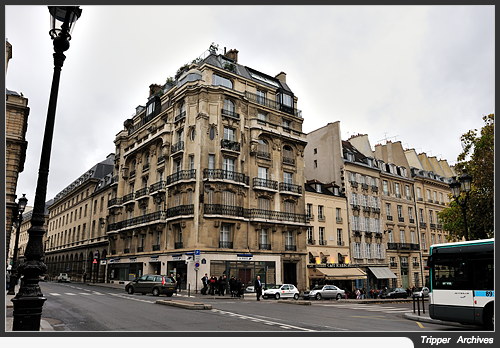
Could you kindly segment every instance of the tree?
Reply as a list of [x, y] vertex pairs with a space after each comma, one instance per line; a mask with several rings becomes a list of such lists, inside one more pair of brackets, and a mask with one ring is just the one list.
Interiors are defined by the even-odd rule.
[[[467, 222], [469, 232], [468, 235], [470, 240], [488, 238], [494, 237], [494, 113], [483, 117], [485, 124], [479, 133], [477, 130], [471, 130], [461, 136], [463, 150], [457, 158], [457, 162], [455, 170], [459, 176], [465, 171], [472, 176], [471, 192], [469, 193], [466, 210]], [[464, 236], [465, 226], [461, 208], [455, 201], [452, 201], [448, 207], [438, 214], [443, 224], [444, 229], [450, 232], [450, 237], [460, 239]], [[459, 197], [460, 200], [465, 197]]]

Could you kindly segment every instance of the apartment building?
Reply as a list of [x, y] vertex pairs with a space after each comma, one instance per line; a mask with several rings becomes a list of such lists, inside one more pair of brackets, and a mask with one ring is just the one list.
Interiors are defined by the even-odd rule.
[[180, 68], [175, 77], [167, 79], [165, 84], [151, 86], [146, 106], [139, 106], [115, 138], [116, 158], [114, 173], [118, 177], [108, 204], [110, 224], [106, 227], [111, 249], [108, 258], [108, 278], [114, 282], [122, 282], [134, 276], [147, 273], [180, 274], [183, 287], [200, 288], [202, 274], [235, 276], [245, 283], [252, 282], [258, 274], [267, 283], [293, 283], [303, 289], [306, 283], [306, 219], [303, 186], [303, 151], [306, 143], [302, 128], [303, 119], [297, 107], [297, 98], [287, 84], [285, 72], [273, 76], [238, 63], [238, 50], [230, 50], [220, 55], [212, 45], [205, 55]]
[[110, 197], [113, 180], [112, 173], [114, 165], [114, 154], [110, 154], [106, 159], [96, 164], [54, 197], [53, 203], [48, 208], [48, 225], [47, 240], [45, 244], [45, 262], [47, 266], [47, 272], [50, 278], [57, 276], [61, 272], [69, 274], [72, 279], [82, 281], [86, 273], [86, 280], [94, 282], [104, 282], [106, 265], [100, 262], [106, 260], [108, 252], [108, 239], [106, 231], [108, 210], [108, 201]]
[[429, 157], [424, 153], [417, 154], [414, 149], [405, 150], [405, 155], [410, 165], [411, 175], [414, 180], [414, 192], [416, 203], [416, 213], [418, 217], [417, 222], [419, 226], [421, 252], [422, 250], [423, 278], [424, 284], [429, 284], [429, 271], [425, 268], [429, 254], [429, 246], [438, 243], [445, 243], [450, 241], [448, 232], [443, 230], [443, 226], [438, 217], [438, 213], [448, 206], [450, 202], [450, 190], [449, 185], [452, 177], [457, 175], [445, 160], [439, 160], [435, 157]]
[[347, 204], [346, 198], [339, 185], [324, 184], [316, 180], [310, 180], [305, 185], [306, 214], [310, 224], [307, 230], [307, 242], [308, 262], [307, 266], [308, 276], [307, 287], [311, 288], [317, 285], [329, 284], [333, 283], [344, 289], [353, 291], [353, 280], [366, 277], [366, 273], [351, 263], [351, 258], [349, 247]]
[[[14, 216], [17, 212], [16, 191], [19, 174], [24, 170], [24, 165], [27, 146], [26, 136], [28, 116], [30, 110], [28, 106], [28, 100], [20, 93], [6, 89], [5, 120], [5, 197], [6, 209], [5, 213], [6, 249], [6, 255], [8, 258], [9, 252], [8, 248], [14, 235], [11, 233], [12, 229]], [[5, 68], [6, 74], [9, 61], [12, 57], [12, 45], [6, 40]]]

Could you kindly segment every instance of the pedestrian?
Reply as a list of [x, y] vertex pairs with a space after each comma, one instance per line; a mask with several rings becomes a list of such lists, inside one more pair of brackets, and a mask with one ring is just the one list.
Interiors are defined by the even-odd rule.
[[211, 295], [215, 295], [215, 290], [217, 281], [215, 276], [213, 275], [212, 275], [209, 281], [210, 289], [210, 293]]
[[243, 284], [240, 278], [238, 278], [235, 283], [236, 284], [236, 288], [237, 296], [239, 299], [243, 293]]
[[355, 291], [356, 299], [361, 299], [361, 293], [359, 289], [357, 288]]
[[181, 288], [182, 278], [180, 273], [179, 272], [176, 276], [177, 287], [177, 291], [180, 292], [181, 292]]
[[227, 282], [226, 275], [224, 274], [220, 276], [219, 281], [219, 294], [220, 296], [224, 296], [227, 284]]
[[262, 284], [260, 280], [260, 276], [257, 276], [257, 277], [254, 284], [254, 288], [256, 292], [257, 301], [260, 301], [260, 297], [262, 296]]
[[207, 294], [208, 284], [208, 276], [206, 272], [205, 274], [202, 278], [203, 287], [201, 291], [202, 294], [205, 295]]
[[9, 290], [10, 286], [10, 280], [11, 276], [10, 271], [7, 271], [6, 274], [6, 290]]
[[86, 283], [87, 278], [87, 274], [85, 271], [83, 274], [83, 282]]
[[229, 289], [231, 296], [232, 297], [236, 297], [237, 292], [236, 285], [236, 280], [234, 276], [231, 276], [230, 280], [229, 281]]

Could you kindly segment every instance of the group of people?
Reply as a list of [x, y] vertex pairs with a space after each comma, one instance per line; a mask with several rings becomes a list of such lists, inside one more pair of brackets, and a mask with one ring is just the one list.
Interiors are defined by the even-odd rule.
[[201, 289], [201, 293], [204, 295], [208, 294], [213, 295], [219, 294], [217, 295], [224, 296], [226, 292], [232, 296], [230, 297], [240, 297], [244, 294], [245, 285], [240, 278], [237, 279], [232, 275], [228, 281], [226, 274], [222, 274], [218, 279], [214, 274], [210, 278], [206, 272], [202, 279], [203, 288]]

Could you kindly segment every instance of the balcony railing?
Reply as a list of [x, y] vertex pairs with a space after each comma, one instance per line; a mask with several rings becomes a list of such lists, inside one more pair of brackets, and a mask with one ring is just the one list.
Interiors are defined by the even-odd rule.
[[240, 144], [239, 142], [227, 139], [221, 139], [221, 146], [223, 149], [232, 150], [230, 151], [240, 152]]
[[206, 179], [214, 179], [229, 180], [237, 182], [240, 182], [247, 185], [249, 184], [249, 177], [243, 173], [239, 173], [231, 171], [224, 170], [218, 169], [204, 169], [203, 173], [203, 177]]
[[420, 250], [420, 248], [419, 244], [409, 243], [387, 243], [387, 249], [390, 250]]
[[157, 191], [164, 190], [165, 190], [166, 186], [166, 182], [164, 181], [160, 181], [156, 183], [151, 185], [149, 188], [149, 193], [151, 194]]
[[426, 222], [420, 221], [420, 227], [425, 228], [426, 228], [427, 225]]
[[223, 241], [219, 241], [219, 248], [225, 248], [232, 249], [233, 247], [233, 242]]
[[345, 246], [345, 242], [343, 241], [337, 241], [337, 246]]
[[152, 245], [152, 250], [155, 251], [159, 251], [160, 249], [160, 245], [158, 244], [154, 245]]
[[376, 207], [372, 207], [371, 209], [373, 213], [380, 213], [380, 208]]
[[297, 246], [295, 245], [290, 245], [286, 244], [285, 246], [285, 250], [288, 251], [295, 251], [297, 250]]
[[259, 249], [262, 250], [271, 250], [271, 244], [260, 244], [259, 242]]
[[150, 165], [149, 163], [145, 163], [143, 166], [142, 171], [144, 172], [148, 170], [149, 170], [150, 166]]
[[184, 149], [184, 141], [180, 141], [171, 146], [171, 153], [173, 154]]
[[378, 192], [378, 186], [372, 185], [371, 188], [372, 192]]
[[195, 205], [192, 204], [188, 205], [182, 205], [174, 207], [167, 209], [166, 214], [167, 218], [173, 217], [186, 215], [190, 215], [194, 214], [194, 206]]
[[181, 112], [177, 115], [175, 116], [174, 121], [175, 122], [177, 122], [185, 118], [186, 116], [186, 111], [182, 111], [184, 112]]
[[259, 157], [267, 159], [271, 159], [271, 155], [269, 151], [260, 149], [257, 149], [256, 154], [257, 157]]
[[404, 222], [404, 217], [398, 217], [398, 221], [400, 222]]
[[282, 191], [290, 192], [298, 194], [302, 194], [302, 186], [288, 183], [279, 183], [279, 190]]
[[368, 184], [361, 184], [362, 190], [368, 190]]
[[165, 211], [160, 211], [152, 213], [133, 218], [121, 221], [114, 223], [108, 224], [107, 231], [113, 231], [118, 230], [129, 227], [147, 223], [157, 221], [165, 220], [166, 216]]
[[306, 219], [307, 221], [311, 221], [314, 220], [314, 214], [306, 214]]
[[324, 245], [322, 246], [327, 245], [327, 241], [325, 240], [319, 240], [319, 245]]
[[249, 209], [248, 211], [249, 215], [248, 215], [251, 220], [260, 219], [272, 220], [279, 221], [284, 221], [300, 223], [306, 223], [306, 215], [304, 214], [289, 213], [289, 212], [274, 211], [259, 209]]
[[176, 242], [175, 241], [174, 246], [175, 249], [179, 249], [183, 248], [183, 242]]
[[253, 187], [273, 189], [271, 190], [278, 190], [278, 183], [277, 181], [260, 178], [253, 178]]
[[130, 201], [133, 201], [134, 197], [134, 193], [130, 193], [126, 195], [123, 198], [123, 203], [126, 203]]
[[246, 215], [245, 208], [237, 206], [224, 205], [220, 204], [205, 204], [204, 207], [204, 214], [209, 215], [222, 215], [229, 216], [246, 217]]
[[246, 91], [244, 96], [252, 102], [257, 103], [261, 105], [263, 105], [273, 109], [283, 111], [296, 116], [302, 118], [302, 114], [301, 110], [296, 109], [292, 109], [281, 104], [271, 99], [265, 98], [260, 95], [259, 95]]
[[315, 240], [313, 239], [307, 239], [307, 244], [310, 245], [314, 245], [315, 244]]
[[221, 109], [221, 115], [225, 117], [228, 117], [239, 120], [240, 119], [240, 115], [237, 113], [233, 111], [225, 109]]
[[137, 199], [147, 195], [148, 193], [148, 188], [146, 187], [140, 189], [135, 192], [135, 199]]
[[295, 165], [295, 158], [289, 157], [285, 157], [284, 155], [283, 160], [283, 164], [294, 165]]
[[386, 215], [386, 217], [388, 221], [392, 221], [393, 220], [393, 216], [388, 215], [387, 217]]
[[161, 163], [165, 162], [166, 156], [162, 155], [163, 156], [159, 156], [157, 160], [157, 164], [161, 164]]
[[181, 180], [185, 180], [194, 179], [196, 178], [196, 169], [192, 169], [190, 170], [182, 170], [168, 176], [166, 180], [166, 184], [169, 185]]
[[397, 268], [397, 263], [395, 262], [390, 262], [389, 266], [390, 264], [390, 267], [395, 268]]
[[108, 207], [121, 205], [122, 203], [122, 198], [118, 198], [117, 197], [110, 199], [108, 202]]

